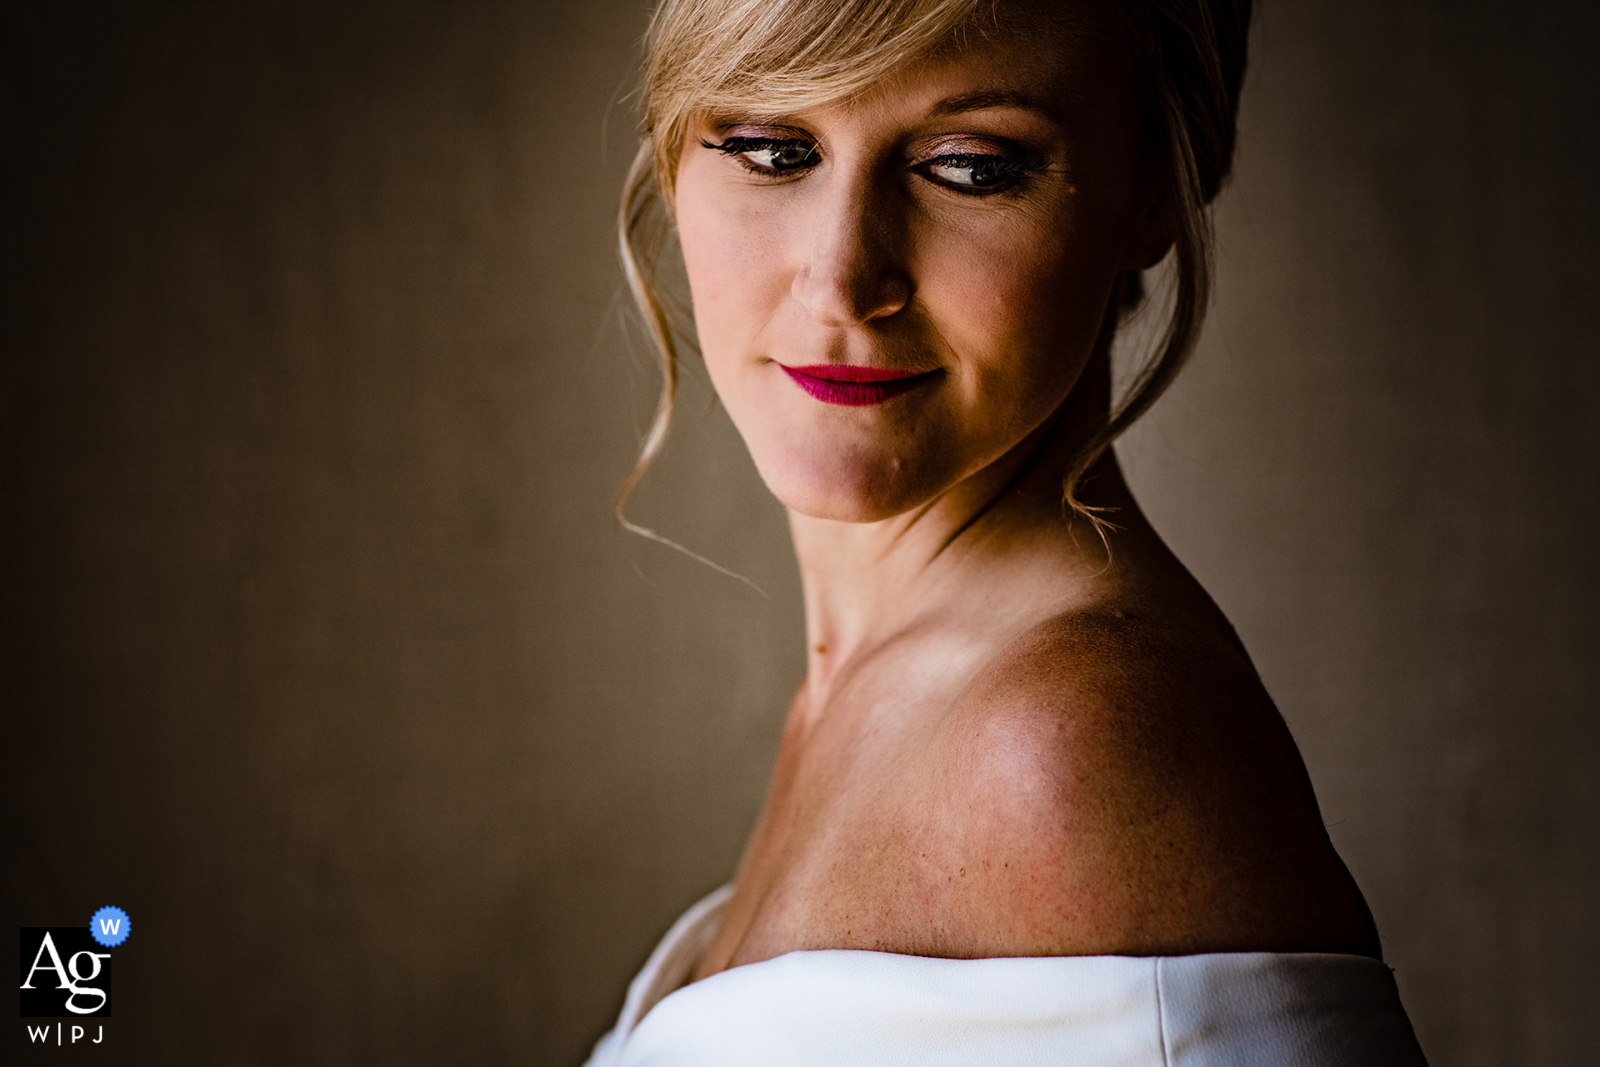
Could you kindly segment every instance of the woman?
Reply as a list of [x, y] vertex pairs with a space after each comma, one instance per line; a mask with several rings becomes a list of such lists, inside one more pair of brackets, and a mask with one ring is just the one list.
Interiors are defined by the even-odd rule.
[[[666, 360], [668, 389], [643, 461], [661, 445], [675, 374], [674, 328], [654, 278], [664, 227], [675, 226], [690, 284], [695, 330], [711, 379], [767, 484], [788, 508], [805, 592], [809, 661], [786, 724], [769, 797], [733, 882], [683, 917], [645, 967], [594, 1063], [1421, 1063], [1363, 898], [1328, 840], [1296, 748], [1227, 621], [1144, 520], [1107, 445], [1156, 398], [1193, 346], [1206, 301], [1210, 204], [1229, 169], [1247, 31], [1249, 0], [666, 0], [652, 22], [643, 103], [647, 135], [624, 202], [625, 258]], [[1110, 348], [1122, 315], [1141, 301], [1140, 273], [1173, 255], [1176, 290], [1166, 339], [1123, 399], [1112, 402]]]

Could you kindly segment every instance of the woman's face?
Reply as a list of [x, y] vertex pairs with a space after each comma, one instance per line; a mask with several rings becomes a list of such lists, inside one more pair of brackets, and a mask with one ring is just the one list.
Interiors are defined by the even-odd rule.
[[858, 102], [777, 115], [736, 112], [704, 114], [689, 129], [676, 179], [675, 207], [701, 344], [711, 378], [770, 489], [793, 510], [817, 517], [872, 522], [914, 509], [988, 467], [1023, 442], [1065, 402], [1101, 334], [1119, 271], [1150, 266], [1165, 250], [1138, 167], [1137, 115], [1131, 79], [1094, 36], [1059, 33], [1015, 17], [936, 58], [917, 63]]

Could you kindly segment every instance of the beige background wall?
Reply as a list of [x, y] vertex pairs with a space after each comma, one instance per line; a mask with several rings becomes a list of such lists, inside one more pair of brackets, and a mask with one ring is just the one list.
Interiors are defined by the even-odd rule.
[[[129, 910], [137, 932], [115, 955], [115, 1063], [574, 1063], [616, 1010], [626, 980], [674, 913], [726, 876], [758, 802], [784, 702], [801, 669], [798, 591], [781, 515], [696, 378], [667, 459], [635, 499], [636, 517], [757, 581], [770, 598], [613, 527], [608, 509], [653, 399], [649, 364], [624, 325], [609, 222], [632, 136], [625, 94], [646, 9], [638, 2], [24, 3], [4, 9], [6, 232], [4, 444], [4, 914], [20, 925], [74, 925], [108, 902]], [[1222, 283], [1213, 327], [1194, 367], [1123, 452], [1155, 520], [1235, 619], [1303, 747], [1334, 835], [1371, 900], [1425, 1047], [1437, 1065], [1580, 1063], [1600, 950], [1595, 620], [1600, 209], [1591, 5], [1270, 0], [1259, 23], [1237, 182], [1221, 207]]]

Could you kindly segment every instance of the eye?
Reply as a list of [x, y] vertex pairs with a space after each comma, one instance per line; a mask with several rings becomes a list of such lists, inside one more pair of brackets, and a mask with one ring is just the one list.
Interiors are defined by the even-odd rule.
[[789, 174], [809, 168], [819, 161], [815, 143], [806, 140], [742, 137], [729, 137], [719, 143], [701, 142], [703, 146], [736, 158], [748, 169], [759, 174], [776, 175]]
[[953, 154], [938, 157], [923, 164], [918, 168], [925, 176], [941, 184], [963, 192], [980, 193], [1000, 191], [1013, 185], [1027, 167], [1024, 161], [1013, 157], [991, 155]]

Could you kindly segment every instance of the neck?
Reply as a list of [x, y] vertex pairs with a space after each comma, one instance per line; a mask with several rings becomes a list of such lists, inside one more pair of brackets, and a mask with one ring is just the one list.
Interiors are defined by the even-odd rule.
[[[1057, 562], [1084, 561], [1088, 574], [1104, 568], [1105, 552], [1100, 536], [1082, 516], [1067, 514], [1061, 499], [1063, 482], [1076, 449], [1092, 426], [1102, 424], [1109, 404], [1109, 358], [1098, 352], [1078, 385], [1059, 410], [1003, 456], [917, 509], [879, 522], [855, 523], [814, 518], [790, 511], [790, 523], [804, 590], [808, 646], [807, 690], [814, 705], [823, 700], [842, 671], [888, 641], [949, 608], [958, 610], [961, 597], [1044, 554]], [[1087, 502], [1136, 514], [1112, 452], [1108, 450], [1085, 478]]]

